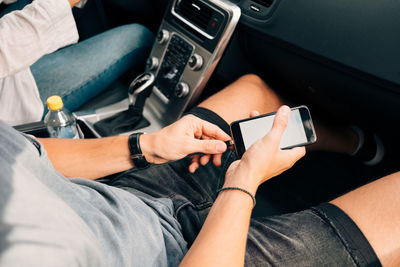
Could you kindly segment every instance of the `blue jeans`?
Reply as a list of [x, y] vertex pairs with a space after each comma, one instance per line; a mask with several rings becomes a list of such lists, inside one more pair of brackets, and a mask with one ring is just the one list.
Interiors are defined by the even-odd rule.
[[[154, 36], [148, 29], [141, 25], [137, 24], [130, 24], [114, 28], [78, 43], [61, 49], [50, 54], [44, 56], [31, 66], [31, 70], [36, 81], [42, 101], [46, 110], [46, 101], [49, 96], [54, 95], [58, 95], [62, 97], [65, 107], [72, 112], [107, 88], [110, 84], [116, 80], [124, 73], [131, 69], [135, 69], [142, 70], [153, 43]], [[0, 18], [4, 15], [12, 11], [22, 9], [25, 5], [30, 4], [33, 0], [20, 0], [5, 9], [0, 15]]]
[[45, 104], [47, 98], [52, 95], [60, 95], [66, 108], [73, 111], [104, 90], [124, 73], [133, 68], [144, 67], [144, 63], [151, 48], [153, 41], [153, 35], [148, 29], [141, 25], [137, 24], [131, 24], [115, 28], [73, 45], [64, 48], [43, 57], [34, 64], [31, 69], [36, 81], [42, 101]]

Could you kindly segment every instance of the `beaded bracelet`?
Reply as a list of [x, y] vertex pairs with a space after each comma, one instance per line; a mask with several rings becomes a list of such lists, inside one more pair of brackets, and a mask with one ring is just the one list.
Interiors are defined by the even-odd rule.
[[238, 187], [225, 187], [223, 188], [222, 188], [218, 190], [217, 189], [217, 193], [219, 193], [226, 190], [238, 190], [243, 192], [247, 194], [252, 198], [253, 202], [253, 208], [255, 207], [256, 203], [255, 195], [254, 197], [253, 194], [246, 190], [242, 188]]

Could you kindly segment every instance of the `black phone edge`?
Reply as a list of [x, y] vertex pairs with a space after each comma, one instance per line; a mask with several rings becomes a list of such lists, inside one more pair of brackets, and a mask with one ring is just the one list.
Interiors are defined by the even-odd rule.
[[241, 158], [245, 151], [242, 134], [240, 130], [239, 122], [237, 121], [239, 123], [232, 122], [230, 125], [230, 129], [232, 138], [234, 141], [234, 145], [235, 151], [238, 157]]
[[[311, 116], [311, 112], [309, 110], [307, 106], [303, 105], [293, 108], [295, 109], [295, 108], [299, 109], [300, 115], [302, 120], [302, 124], [304, 128], [304, 129], [308, 142], [304, 143], [304, 145], [310, 145], [316, 142], [317, 141], [317, 137], [313, 121]], [[307, 121], [309, 121], [310, 127], [311, 128], [306, 128], [306, 124], [304, 122], [303, 117], [307, 117]], [[301, 146], [300, 144], [298, 145], [290, 147], [292, 148], [297, 146]], [[315, 139], [311, 140], [312, 136]]]

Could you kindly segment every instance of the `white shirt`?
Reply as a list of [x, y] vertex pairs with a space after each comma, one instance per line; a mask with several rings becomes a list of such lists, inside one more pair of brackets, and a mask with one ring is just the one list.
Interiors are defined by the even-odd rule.
[[[43, 115], [43, 105], [41, 101], [36, 83], [30, 70], [30, 66], [43, 56], [47, 54], [51, 53], [60, 48], [78, 41], [78, 33], [69, 2], [66, 0], [34, 0], [31, 4], [26, 6], [23, 10], [12, 12], [0, 18], [0, 119], [11, 125], [17, 125], [36, 121], [40, 121]], [[0, 0], [0, 2], [8, 3], [15, 2], [15, 0]]]

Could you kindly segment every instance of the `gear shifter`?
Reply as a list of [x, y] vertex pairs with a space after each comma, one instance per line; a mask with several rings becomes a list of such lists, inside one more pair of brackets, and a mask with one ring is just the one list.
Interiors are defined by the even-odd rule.
[[150, 124], [143, 116], [143, 111], [146, 99], [150, 96], [152, 89], [155, 77], [152, 73], [142, 73], [134, 79], [134, 80], [130, 85], [128, 91], [128, 95], [129, 105], [128, 110], [118, 113], [108, 118], [101, 120], [94, 124], [94, 128], [99, 132], [101, 136], [110, 136], [146, 127]]
[[152, 90], [152, 86], [154, 82], [154, 75], [151, 73], [144, 73], [142, 74], [141, 74], [137, 77], [135, 79], [130, 85], [128, 90], [128, 94], [129, 106], [134, 106], [138, 109], [143, 109], [145, 102], [145, 101], [150, 95]]

